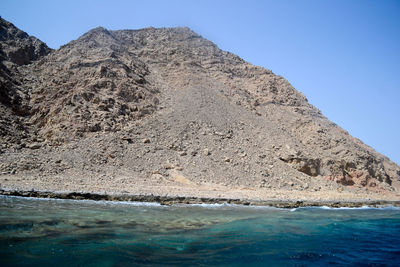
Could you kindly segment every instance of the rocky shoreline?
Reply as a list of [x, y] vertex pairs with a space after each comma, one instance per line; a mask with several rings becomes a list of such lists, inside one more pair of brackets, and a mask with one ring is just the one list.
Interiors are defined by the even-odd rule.
[[400, 201], [380, 200], [348, 201], [340, 201], [322, 200], [318, 201], [296, 200], [256, 200], [246, 199], [218, 198], [196, 197], [167, 196], [147, 195], [117, 194], [106, 194], [87, 192], [55, 191], [38, 191], [32, 190], [28, 191], [22, 190], [18, 190], [0, 189], [0, 195], [9, 196], [44, 198], [60, 199], [83, 200], [108, 201], [148, 202], [154, 203], [158, 203], [162, 205], [187, 204], [231, 204], [249, 206], [269, 206], [279, 208], [319, 207], [324, 206], [335, 208], [345, 207], [354, 208], [366, 206], [371, 207], [379, 207], [391, 205], [391, 206], [400, 207]]

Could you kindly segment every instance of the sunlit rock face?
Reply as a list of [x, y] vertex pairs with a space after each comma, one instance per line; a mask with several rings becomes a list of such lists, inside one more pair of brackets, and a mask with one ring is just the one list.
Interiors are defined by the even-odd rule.
[[[89, 184], [88, 177], [96, 184], [103, 184], [120, 191], [140, 181], [153, 185], [179, 184], [183, 186], [210, 183], [232, 187], [268, 190], [283, 189], [298, 191], [339, 190], [346, 189], [376, 192], [380, 194], [395, 193], [399, 191], [400, 167], [331, 122], [285, 79], [264, 68], [255, 66], [228, 52], [221, 50], [214, 44], [187, 28], [153, 28], [112, 31], [99, 27], [54, 51], [39, 40], [17, 29], [10, 23], [1, 19], [0, 53], [1, 61], [0, 97], [1, 175], [24, 175], [28, 177], [40, 176], [38, 183], [62, 184], [64, 180], [78, 188]], [[54, 181], [56, 174], [61, 181]]]

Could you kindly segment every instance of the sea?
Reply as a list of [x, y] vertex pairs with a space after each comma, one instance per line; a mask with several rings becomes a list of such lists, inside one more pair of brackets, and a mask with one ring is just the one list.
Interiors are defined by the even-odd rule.
[[200, 266], [396, 266], [400, 266], [400, 208], [389, 206], [377, 208], [345, 208], [309, 207], [290, 209], [233, 205], [179, 205], [165, 206], [154, 203], [122, 202], [80, 200], [61, 200], [0, 196], [0, 266]]

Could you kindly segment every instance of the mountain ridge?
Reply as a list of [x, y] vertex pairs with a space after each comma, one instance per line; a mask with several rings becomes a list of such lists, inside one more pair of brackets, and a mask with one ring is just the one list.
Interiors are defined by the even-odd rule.
[[[25, 64], [6, 68], [15, 76], [12, 85], [2, 86], [11, 92], [13, 88], [22, 88], [21, 102], [29, 111], [13, 117], [4, 111], [1, 119], [9, 122], [10, 128], [17, 120], [22, 128], [19, 135], [10, 130], [3, 131], [0, 169], [5, 177], [37, 178], [36, 186], [53, 186], [55, 176], [74, 185], [84, 177], [90, 177], [97, 186], [102, 183], [101, 176], [106, 180], [104, 188], [120, 180], [126, 181], [115, 188], [120, 191], [124, 183], [143, 183], [150, 186], [190, 186], [210, 183], [230, 187], [244, 187], [265, 190], [348, 192], [356, 194], [373, 193], [381, 196], [398, 194], [400, 179], [400, 168], [386, 157], [378, 153], [329, 120], [286, 80], [267, 69], [250, 64], [234, 54], [221, 50], [214, 44], [187, 28], [148, 28], [137, 30], [109, 30], [98, 26], [58, 49], [47, 53]], [[2, 65], [9, 66], [9, 58], [2, 58]], [[83, 178], [83, 187], [92, 185]]]

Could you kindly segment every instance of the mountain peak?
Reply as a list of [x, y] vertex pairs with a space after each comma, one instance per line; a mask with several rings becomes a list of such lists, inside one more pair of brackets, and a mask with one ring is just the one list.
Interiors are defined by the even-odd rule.
[[[10, 78], [1, 87], [14, 92], [25, 106], [26, 113], [10, 115], [15, 103], [9, 101], [3, 108], [0, 145], [1, 172], [14, 171], [29, 178], [38, 176], [43, 186], [64, 190], [68, 187], [92, 191], [106, 183], [116, 193], [137, 188], [148, 188], [147, 194], [157, 194], [161, 188], [179, 188], [191, 195], [202, 195], [197, 190], [200, 186], [224, 187], [226, 191], [217, 193], [227, 196], [236, 194], [238, 188], [249, 188], [251, 192], [265, 199], [267, 192], [286, 192], [290, 195], [313, 196], [317, 192], [333, 201], [344, 196], [376, 198], [396, 198], [400, 188], [400, 167], [352, 136], [322, 115], [320, 111], [308, 103], [304, 95], [295, 89], [288, 81], [266, 69], [252, 65], [233, 54], [222, 50], [216, 45], [185, 27], [169, 28], [149, 28], [134, 30], [108, 30], [99, 26], [37, 62], [17, 67], [3, 66]], [[0, 175], [1, 185], [24, 186], [27, 180], [20, 184], [14, 184]], [[53, 177], [62, 177], [60, 184], [53, 183]]]
[[18, 65], [22, 65], [29, 64], [38, 59], [48, 54], [52, 51], [45, 43], [32, 36], [30, 36], [16, 27], [11, 23], [0, 17], [0, 43], [1, 55], [3, 61], [8, 61]]

